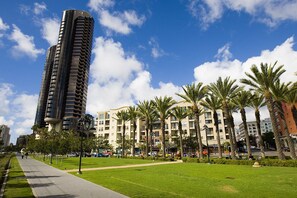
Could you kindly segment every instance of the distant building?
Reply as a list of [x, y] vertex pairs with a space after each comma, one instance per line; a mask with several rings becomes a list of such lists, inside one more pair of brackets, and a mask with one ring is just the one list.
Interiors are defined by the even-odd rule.
[[10, 128], [8, 126], [4, 125], [0, 125], [0, 140], [3, 144], [4, 147], [9, 146], [10, 142], [10, 136], [11, 136], [9, 132], [10, 132]]
[[[282, 107], [284, 112], [284, 117], [285, 117], [289, 132], [291, 134], [296, 137], [297, 135], [297, 120], [294, 119], [294, 115], [293, 114], [291, 110], [291, 107], [287, 104], [283, 103]], [[297, 116], [297, 103], [295, 104], [296, 110], [296, 114], [295, 116]]]
[[[267, 119], [261, 120], [260, 125], [261, 130], [261, 134], [269, 132], [273, 132], [271, 120], [270, 118], [265, 118]], [[257, 124], [256, 121], [249, 121], [251, 122], [247, 122], [247, 124], [248, 134], [254, 136], [254, 137], [258, 137], [258, 132], [256, 124]], [[245, 139], [244, 128], [244, 126], [242, 122], [239, 126], [239, 130], [237, 138], [237, 140], [240, 140]]]
[[21, 135], [17, 138], [16, 145], [17, 147], [22, 148], [26, 148], [27, 144], [28, 144], [29, 136], [30, 135]]
[[35, 123], [41, 127], [48, 125], [49, 130], [54, 129], [59, 132], [62, 129], [69, 129], [75, 125], [76, 120], [85, 114], [86, 106], [88, 83], [93, 33], [94, 19], [90, 14], [84, 11], [76, 10], [67, 10], [63, 12], [57, 45], [53, 46], [48, 49], [42, 80], [42, 83], [37, 108]]
[[[116, 113], [122, 110], [125, 110], [129, 107], [125, 106], [117, 109], [113, 109], [106, 111], [98, 112], [98, 118], [96, 118], [96, 136], [101, 136], [108, 140], [111, 145], [116, 148], [121, 145], [116, 142], [120, 142], [122, 135], [122, 123], [116, 120]], [[216, 147], [217, 145], [217, 141], [213, 118], [212, 112], [205, 108], [205, 113], [200, 116], [200, 122], [201, 132], [203, 144], [206, 144], [206, 138], [205, 131], [203, 128], [204, 125], [207, 125], [209, 129], [207, 133], [208, 141], [209, 145]], [[174, 117], [170, 117], [166, 119], [165, 132], [166, 140], [170, 143], [177, 142], [179, 137], [178, 126], [178, 121]], [[146, 140], [145, 121], [137, 118], [137, 126], [136, 133], [135, 137], [136, 147], [140, 147], [141, 144], [145, 144]], [[149, 134], [149, 144], [152, 144], [154, 148], [156, 147], [160, 147], [161, 144], [162, 134], [160, 126], [160, 121], [155, 121], [153, 127], [153, 134]], [[194, 118], [189, 116], [182, 121], [182, 126], [184, 137], [195, 137], [195, 131]], [[221, 143], [222, 144], [227, 141], [229, 141], [229, 135], [227, 131], [227, 127], [225, 125], [222, 111], [218, 109], [219, 123], [219, 128]], [[133, 127], [129, 120], [126, 124], [126, 136], [129, 140], [133, 134]], [[175, 105], [188, 108], [191, 104], [184, 102], [180, 102]]]

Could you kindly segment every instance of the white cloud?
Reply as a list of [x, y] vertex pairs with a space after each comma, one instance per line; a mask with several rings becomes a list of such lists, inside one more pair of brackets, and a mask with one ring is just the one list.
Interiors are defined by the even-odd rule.
[[9, 99], [12, 94], [13, 96], [12, 85], [10, 84], [3, 83], [5, 84], [0, 84], [0, 101], [1, 99], [0, 108], [0, 115], [4, 115], [8, 114], [10, 110], [9, 107], [10, 101]]
[[40, 24], [42, 27], [41, 31], [42, 35], [42, 37], [51, 45], [49, 46], [55, 45], [57, 44], [59, 31], [60, 25], [60, 20], [57, 18], [42, 18]]
[[9, 29], [9, 25], [5, 24], [3, 21], [1, 17], [0, 18], [0, 31], [4, 31]]
[[20, 12], [20, 13], [25, 15], [29, 15], [30, 11], [30, 6], [29, 6], [22, 4], [19, 6]]
[[129, 11], [124, 11], [123, 15], [122, 13], [121, 15], [126, 22], [131, 25], [141, 26], [144, 22], [145, 21], [145, 17], [143, 16], [137, 16], [137, 13], [133, 10], [127, 10]]
[[232, 57], [232, 55], [230, 51], [229, 52], [230, 44], [228, 43], [223, 46], [224, 47], [219, 48], [217, 54], [216, 53], [215, 57], [220, 60], [227, 61], [231, 59]]
[[44, 12], [47, 8], [45, 3], [43, 2], [39, 3], [35, 2], [34, 5], [34, 9], [33, 10], [34, 14], [39, 15], [43, 13], [43, 10]]
[[202, 4], [199, 0], [191, 0], [188, 7], [191, 14], [195, 17], [200, 19], [202, 27], [206, 28], [212, 23], [220, 19], [223, 15], [225, 10], [228, 9], [234, 11], [247, 13], [252, 16], [256, 20], [265, 24], [272, 27], [277, 25], [282, 21], [286, 20], [290, 20], [297, 21], [297, 17], [296, 13], [297, 7], [297, 0], [273, 0], [275, 1], [267, 0], [213, 0], [202, 0]]
[[11, 142], [15, 143], [18, 136], [24, 134], [29, 134], [33, 131], [30, 130], [34, 123], [35, 116], [38, 98], [38, 95], [32, 95], [21, 93], [20, 94], [13, 90], [13, 85], [5, 83], [0, 84], [0, 101], [2, 101], [0, 104], [0, 125], [4, 124], [10, 127]]
[[21, 31], [17, 26], [13, 24], [13, 30], [9, 38], [11, 40], [17, 43], [18, 44], [12, 47], [12, 53], [15, 57], [19, 57], [23, 55], [26, 55], [33, 59], [36, 59], [39, 54], [44, 54], [44, 49], [37, 49], [34, 43], [34, 38], [35, 37], [26, 35], [23, 33]]
[[38, 96], [36, 95], [20, 94], [12, 101], [12, 105], [14, 108], [13, 110], [18, 117], [21, 118], [26, 118], [26, 119], [35, 117], [36, 109], [36, 105], [38, 100]]
[[132, 25], [141, 26], [145, 20], [145, 16], [138, 17], [135, 12], [136, 11], [126, 11], [123, 13], [119, 13], [117, 12], [111, 13], [107, 10], [104, 10], [100, 12], [99, 16], [99, 20], [100, 24], [108, 29], [117, 33], [124, 34], [126, 35], [131, 33], [132, 31], [131, 27]]
[[88, 4], [88, 8], [89, 6], [91, 10], [98, 12], [104, 9], [106, 9], [110, 7], [113, 7], [115, 3], [113, 0], [90, 0]]
[[[294, 43], [294, 38], [290, 36], [285, 42], [280, 45], [276, 46], [273, 50], [263, 50], [259, 56], [251, 57], [243, 62], [236, 59], [234, 60], [225, 59], [221, 60], [217, 60], [213, 62], [207, 62], [197, 66], [194, 70], [194, 76], [197, 81], [205, 83], [203, 84], [208, 84], [217, 80], [219, 76], [224, 77], [222, 78], [229, 76], [233, 79], [238, 79], [245, 78], [245, 72], [250, 73], [250, 67], [254, 64], [258, 66], [262, 63], [273, 63], [278, 60], [278, 66], [283, 65], [286, 72], [281, 76], [281, 80], [285, 82], [290, 82], [288, 81], [296, 82], [296, 76], [293, 74], [297, 71], [296, 67], [297, 63], [297, 51], [293, 49]], [[241, 122], [240, 116], [236, 114], [236, 119], [237, 123]], [[249, 112], [250, 117], [248, 118], [249, 120], [253, 119], [254, 121], [253, 114]], [[268, 117], [267, 111], [262, 111], [264, 116]]]
[[149, 41], [149, 45], [151, 46], [151, 56], [154, 58], [158, 58], [163, 56], [166, 55], [166, 54], [164, 50], [160, 48], [159, 44], [156, 40], [155, 38], [151, 38]]
[[[278, 61], [278, 65], [283, 65], [286, 70], [285, 74], [281, 78], [282, 80], [287, 82], [290, 81], [296, 82], [296, 77], [293, 72], [296, 72], [297, 58], [297, 51], [295, 51], [293, 47], [294, 45], [294, 38], [290, 36], [285, 42], [280, 45], [276, 46], [273, 50], [263, 50], [259, 56], [251, 57], [244, 62], [236, 59], [232, 60], [226, 59], [221, 60], [217, 60], [213, 62], [207, 62], [202, 64], [198, 66], [194, 69], [194, 75], [196, 80], [203, 82], [207, 84], [216, 80], [220, 76], [225, 77], [230, 76], [234, 79], [239, 79], [245, 76], [244, 72], [249, 72], [250, 68], [253, 64], [260, 65], [261, 62], [265, 63], [272, 64], [276, 61]], [[233, 56], [230, 52], [228, 46], [228, 52], [228, 56]], [[208, 72], [212, 70], [214, 72]]]
[[121, 45], [119, 42], [115, 42], [111, 39], [105, 39], [102, 37], [98, 37], [95, 41], [93, 52], [95, 56], [94, 60], [91, 66], [91, 72], [94, 79], [100, 83], [105, 83], [111, 81], [122, 81], [126, 82], [137, 72], [142, 69], [142, 63], [139, 62], [134, 55], [130, 56], [126, 55]]
[[146, 20], [145, 16], [138, 16], [136, 12], [133, 10], [128, 10], [121, 12], [116, 11], [112, 12], [110, 9], [115, 5], [115, 1], [111, 0], [90, 0], [88, 4], [88, 7], [93, 11], [97, 12], [99, 19], [100, 24], [105, 27], [107, 28], [107, 33], [109, 34], [112, 32], [114, 32], [126, 35], [131, 33], [132, 31], [131, 25], [132, 26], [136, 26], [140, 27], [144, 22]]
[[129, 24], [125, 22], [122, 18], [116, 15], [112, 15], [109, 11], [102, 11], [100, 14], [99, 21], [102, 26], [106, 27], [110, 30], [114, 31], [118, 33], [124, 34], [128, 34], [131, 33], [132, 30], [131, 29], [129, 26]]
[[222, 17], [224, 11], [222, 2], [219, 0], [203, 0], [203, 4], [201, 4], [199, 0], [190, 0], [190, 2], [188, 8], [190, 12], [195, 18], [199, 18], [203, 29], [207, 29], [209, 25]]
[[9, 25], [5, 24], [1, 17], [0, 18], [0, 47], [4, 46], [3, 45], [1, 38], [3, 37], [7, 29], [8, 30], [9, 29]]
[[127, 55], [122, 47], [121, 43], [113, 41], [112, 39], [106, 39], [98, 36], [95, 40], [93, 52], [95, 56], [90, 69], [90, 73], [91, 77], [89, 86], [88, 95], [87, 111], [94, 115], [99, 111], [102, 111], [126, 105], [131, 105], [140, 100], [144, 100], [152, 99], [156, 96], [166, 95], [175, 96], [175, 94], [180, 88], [170, 83], [166, 83], [160, 82], [158, 88], [153, 88], [151, 84], [151, 74], [143, 68], [143, 64], [133, 55]]

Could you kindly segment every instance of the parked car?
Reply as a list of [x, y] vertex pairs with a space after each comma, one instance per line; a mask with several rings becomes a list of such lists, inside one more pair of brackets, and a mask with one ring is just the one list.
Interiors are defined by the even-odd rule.
[[78, 157], [80, 155], [77, 153], [71, 153], [67, 154], [67, 157]]
[[103, 153], [99, 153], [98, 152], [97, 157], [109, 157], [109, 154]]

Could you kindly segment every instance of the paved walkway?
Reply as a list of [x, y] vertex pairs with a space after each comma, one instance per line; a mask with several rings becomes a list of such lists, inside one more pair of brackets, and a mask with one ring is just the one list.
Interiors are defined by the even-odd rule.
[[[177, 161], [163, 162], [159, 162], [143, 164], [126, 165], [120, 166], [113, 166], [105, 167], [89, 168], [85, 168], [81, 170], [83, 171], [89, 171], [100, 170], [117, 169], [131, 168], [138, 167], [153, 166], [158, 165], [171, 164], [178, 163], [182, 163], [182, 160], [179, 160]], [[73, 169], [71, 170], [67, 170], [64, 172], [77, 172], [77, 169]]]
[[22, 159], [19, 155], [17, 158], [32, 189], [33, 193], [35, 197], [46, 197], [48, 198], [53, 197], [72, 198], [76, 197], [93, 198], [122, 198], [126, 196], [113, 191], [80, 178], [72, 175], [61, 170], [57, 169], [38, 161], [28, 157], [28, 159]]

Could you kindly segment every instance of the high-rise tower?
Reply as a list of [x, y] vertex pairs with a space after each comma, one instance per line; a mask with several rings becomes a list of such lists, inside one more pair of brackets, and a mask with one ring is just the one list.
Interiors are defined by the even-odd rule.
[[[85, 114], [87, 94], [89, 70], [92, 44], [93, 31], [94, 21], [92, 16], [86, 12], [77, 10], [68, 10], [63, 12], [63, 16], [60, 28], [58, 42], [56, 46], [55, 53], [53, 61], [52, 70], [47, 72], [50, 77], [50, 81], [48, 85], [43, 81], [41, 93], [47, 95], [45, 114], [44, 117], [44, 121], [49, 124], [49, 129], [54, 128], [58, 131], [62, 129], [69, 129], [71, 124], [71, 120], [78, 118]], [[43, 86], [49, 88], [43, 92]]]
[[53, 65], [55, 54], [56, 49], [56, 45], [54, 45], [47, 50], [46, 60], [43, 73], [42, 76], [42, 81], [37, 108], [35, 120], [35, 122], [34, 124], [40, 126], [38, 127], [44, 128], [46, 125], [45, 120], [44, 122], [46, 108], [48, 96], [49, 88], [51, 77]]

